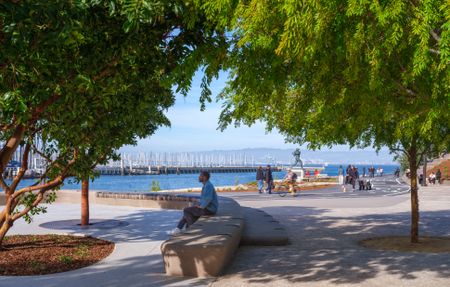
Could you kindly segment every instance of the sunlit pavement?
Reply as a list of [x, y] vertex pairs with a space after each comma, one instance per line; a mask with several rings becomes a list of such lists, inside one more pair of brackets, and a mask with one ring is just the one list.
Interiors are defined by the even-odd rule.
[[[369, 250], [358, 245], [359, 240], [371, 237], [390, 235], [408, 235], [410, 227], [410, 205], [408, 187], [398, 183], [390, 176], [374, 179], [374, 193], [359, 191], [343, 193], [339, 186], [326, 190], [306, 191], [295, 198], [287, 197], [281, 198], [277, 195], [242, 194], [228, 194], [238, 200], [241, 205], [260, 208], [269, 213], [286, 226], [292, 245], [280, 247], [241, 247], [226, 274], [214, 282], [211, 286], [395, 286], [450, 286], [450, 254], [412, 253]], [[450, 186], [433, 186], [420, 189], [421, 226], [421, 235], [450, 236]]]
[[[165, 276], [160, 247], [161, 243], [168, 238], [166, 232], [175, 226], [180, 216], [180, 211], [170, 210], [144, 209], [120, 206], [92, 205], [90, 213], [92, 219], [113, 219], [119, 222], [128, 223], [115, 228], [98, 228], [94, 226], [88, 230], [82, 230], [75, 226], [63, 228], [51, 222], [64, 220], [77, 219], [80, 215], [80, 206], [72, 204], [54, 204], [49, 207], [47, 214], [36, 216], [34, 221], [31, 225], [19, 220], [8, 234], [47, 234], [52, 233], [87, 234], [117, 243], [115, 249], [111, 255], [98, 263], [88, 267], [62, 273], [38, 276], [18, 276], [10, 277], [0, 276], [0, 287], [9, 287], [103, 287], [125, 286], [130, 287], [153, 286], [207, 286], [213, 279], [197, 279]], [[40, 224], [45, 224], [48, 228], [42, 228]], [[52, 225], [60, 229], [52, 229]]]

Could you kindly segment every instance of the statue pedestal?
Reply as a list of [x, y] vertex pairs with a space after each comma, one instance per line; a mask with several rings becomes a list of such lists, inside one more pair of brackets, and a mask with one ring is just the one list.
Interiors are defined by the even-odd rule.
[[294, 167], [293, 166], [292, 170], [297, 176], [297, 181], [302, 181], [304, 177], [304, 173], [305, 173], [303, 168], [299, 167], [298, 168]]

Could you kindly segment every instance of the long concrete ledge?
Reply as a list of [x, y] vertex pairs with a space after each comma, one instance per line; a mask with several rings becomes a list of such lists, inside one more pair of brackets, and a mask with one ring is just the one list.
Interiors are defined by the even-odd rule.
[[[176, 209], [180, 210], [192, 204], [197, 201], [198, 196], [193, 194], [187, 194], [159, 193], [161, 192], [153, 193], [124, 193], [102, 192], [89, 192], [89, 202], [92, 204], [111, 205], [118, 206], [128, 206], [144, 208]], [[56, 203], [80, 203], [81, 193], [79, 190], [61, 190], [57, 192]]]
[[272, 216], [261, 210], [247, 207], [243, 207], [242, 210], [246, 224], [247, 222], [243, 231], [240, 243], [242, 245], [276, 246], [289, 244], [289, 238], [287, 232], [282, 224], [273, 218]]
[[220, 275], [223, 270], [232, 259], [239, 245], [244, 226], [244, 218], [239, 204], [232, 199], [219, 197], [219, 212], [214, 216], [202, 217], [189, 228], [186, 232], [173, 237], [162, 244], [161, 249], [165, 265], [166, 275], [177, 276], [206, 277], [214, 277]]
[[[240, 206], [234, 199], [219, 197], [219, 212], [214, 216], [202, 217], [189, 228], [185, 233], [174, 236], [161, 245], [161, 250], [167, 275], [174, 276], [207, 277], [217, 277], [232, 259], [239, 246], [244, 226], [244, 216]], [[125, 193], [98, 192], [90, 194], [90, 202], [94, 204], [123, 205], [141, 207], [171, 209], [182, 209], [198, 201], [199, 196], [191, 194], [155, 193]], [[80, 192], [70, 191], [59, 191], [57, 202], [76, 203], [80, 201]]]

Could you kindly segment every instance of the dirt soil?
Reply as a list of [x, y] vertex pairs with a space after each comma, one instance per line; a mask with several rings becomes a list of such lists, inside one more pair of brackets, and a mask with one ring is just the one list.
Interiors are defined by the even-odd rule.
[[110, 255], [114, 249], [114, 243], [107, 241], [91, 237], [82, 237], [66, 235], [21, 235], [7, 236], [3, 243], [3, 247], [0, 251], [0, 275], [9, 276], [34, 275], [41, 275], [68, 271], [92, 265]]
[[387, 237], [370, 238], [360, 241], [360, 245], [365, 247], [374, 249], [391, 251], [412, 252], [437, 253], [445, 253], [450, 252], [450, 238], [444, 237], [420, 237], [419, 243], [410, 243], [410, 237], [406, 236], [391, 236]]

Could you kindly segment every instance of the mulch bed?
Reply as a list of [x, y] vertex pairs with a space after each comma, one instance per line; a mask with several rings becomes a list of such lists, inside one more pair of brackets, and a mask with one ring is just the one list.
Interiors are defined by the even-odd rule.
[[7, 236], [4, 240], [3, 245], [3, 249], [0, 249], [0, 275], [9, 276], [34, 275], [39, 275], [55, 273], [73, 270], [91, 265], [103, 259], [112, 253], [114, 249], [114, 243], [107, 241], [91, 237], [82, 237], [66, 235], [51, 235], [21, 235]]

